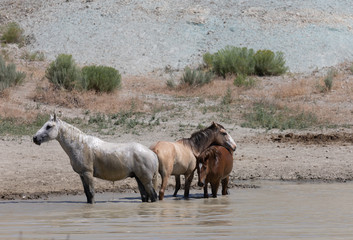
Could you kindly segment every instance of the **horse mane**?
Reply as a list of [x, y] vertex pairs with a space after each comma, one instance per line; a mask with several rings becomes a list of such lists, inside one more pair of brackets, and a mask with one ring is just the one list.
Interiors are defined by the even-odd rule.
[[87, 136], [87, 134], [86, 134], [76, 127], [60, 119], [58, 119], [58, 120], [63, 127], [64, 127], [66, 134], [72, 135], [76, 135], [79, 136], [79, 135], [83, 136]]
[[212, 145], [214, 146], [209, 147], [200, 154], [198, 158], [200, 161], [201, 159], [203, 163], [204, 162], [206, 158], [211, 159], [215, 159], [215, 160], [219, 159], [221, 153], [218, 151], [216, 147], [213, 147], [217, 145]]
[[76, 132], [85, 134], [81, 131], [81, 130], [74, 126], [60, 119], [59, 118], [60, 123], [64, 125], [65, 127], [75, 131]]
[[184, 138], [180, 140], [183, 144], [189, 146], [193, 151], [195, 156], [196, 155], [199, 155], [194, 153], [200, 153], [205, 147], [209, 147], [206, 145], [210, 143], [210, 137], [212, 137], [214, 130], [217, 126], [218, 126], [223, 129], [225, 128], [222, 125], [218, 124], [212, 124], [212, 125], [204, 129], [197, 131], [193, 133], [192, 134], [190, 138]]

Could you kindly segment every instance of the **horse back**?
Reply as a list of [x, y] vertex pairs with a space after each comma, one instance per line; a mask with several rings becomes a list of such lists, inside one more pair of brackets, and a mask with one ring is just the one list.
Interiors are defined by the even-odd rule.
[[138, 143], [129, 143], [119, 144], [104, 142], [101, 146], [93, 149], [94, 163], [94, 173], [95, 177], [114, 181], [119, 180], [136, 175], [140, 176], [147, 173], [153, 173], [157, 170], [158, 166], [158, 161], [156, 155], [146, 147]]
[[192, 172], [196, 165], [196, 160], [191, 150], [181, 142], [177, 142], [159, 141], [150, 147], [151, 150], [157, 154], [159, 162], [159, 167], [160, 171], [167, 172], [170, 174], [177, 175], [184, 174], [190, 172]]

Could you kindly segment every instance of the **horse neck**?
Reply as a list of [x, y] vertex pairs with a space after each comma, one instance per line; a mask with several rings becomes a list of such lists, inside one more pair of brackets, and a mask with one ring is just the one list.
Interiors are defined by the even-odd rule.
[[85, 136], [86, 136], [82, 131], [75, 127], [61, 120], [59, 120], [59, 125], [60, 123], [57, 139], [58, 141], [64, 149], [65, 151], [70, 148], [73, 148], [72, 143], [73, 142], [85, 142]]
[[212, 144], [215, 138], [211, 130], [207, 129], [202, 131], [201, 131], [194, 134], [189, 138], [184, 140], [191, 148], [193, 152], [193, 153], [196, 157], [200, 155], [201, 151], [202, 152], [208, 147]]

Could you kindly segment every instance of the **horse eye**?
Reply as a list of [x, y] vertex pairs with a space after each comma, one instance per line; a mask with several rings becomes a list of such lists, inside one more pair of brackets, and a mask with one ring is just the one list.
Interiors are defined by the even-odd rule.
[[49, 125], [47, 125], [46, 130], [48, 130], [53, 127]]

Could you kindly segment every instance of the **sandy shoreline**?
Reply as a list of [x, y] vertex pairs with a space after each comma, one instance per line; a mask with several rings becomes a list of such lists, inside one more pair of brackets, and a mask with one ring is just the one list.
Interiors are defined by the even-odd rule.
[[[248, 129], [237, 128], [229, 131], [237, 143], [238, 148], [234, 157], [235, 164], [231, 176], [231, 186], [250, 187], [249, 180], [321, 181], [348, 181], [353, 179], [353, 168], [351, 158], [353, 146], [350, 138], [346, 138], [342, 136], [349, 136], [338, 131], [314, 134], [312, 138], [304, 141], [295, 139], [295, 136], [307, 136], [309, 133], [300, 132], [287, 135], [288, 139], [278, 140], [279, 135], [284, 136], [285, 134], [276, 132], [271, 133]], [[78, 175], [71, 168], [68, 157], [57, 141], [53, 141], [38, 146], [27, 137], [3, 137], [0, 144], [1, 160], [0, 173], [0, 200], [44, 198], [52, 194], [78, 194], [84, 192]], [[114, 183], [102, 180], [95, 179], [95, 186], [96, 192], [112, 191], [121, 192], [137, 192], [137, 186], [134, 179], [128, 179]], [[103, 137], [106, 141], [121, 142], [136, 141], [148, 146], [158, 137], [159, 139], [174, 140], [168, 136], [160, 136], [160, 131], [155, 136], [151, 134], [147, 135], [126, 135]], [[173, 176], [169, 182], [169, 189], [173, 189], [175, 182]], [[317, 139], [318, 135], [327, 137], [322, 140]], [[201, 191], [198, 187], [190, 191]], [[195, 174], [193, 185], [197, 183]], [[336, 140], [332, 140], [332, 136], [336, 136]], [[180, 190], [179, 195], [184, 191]]]

